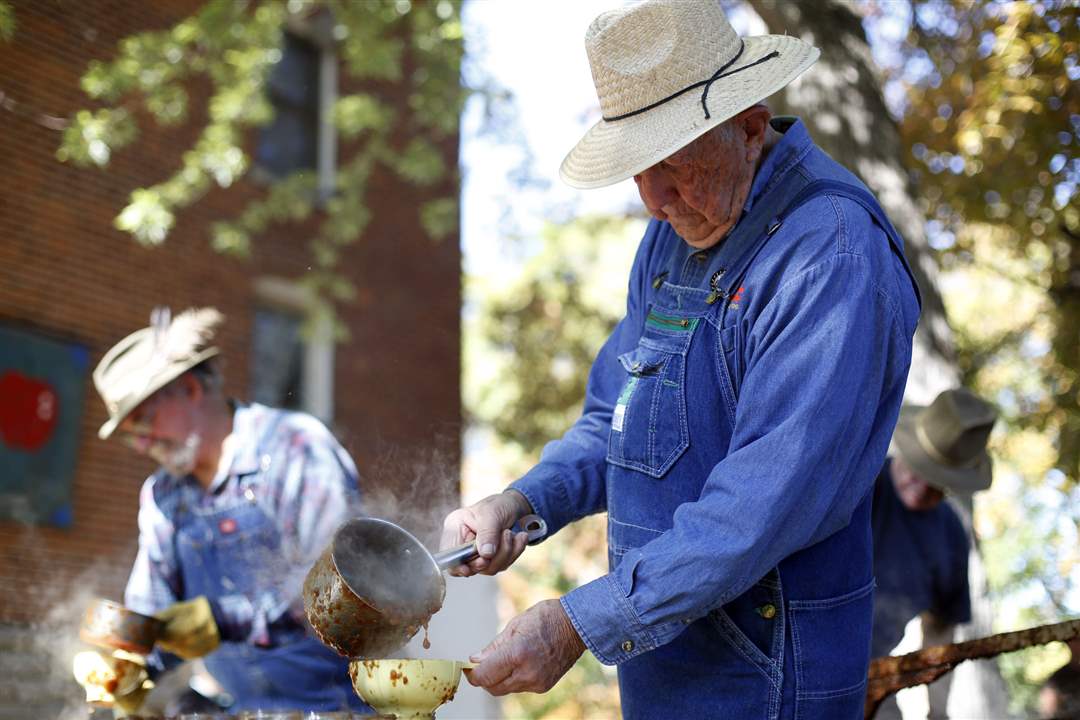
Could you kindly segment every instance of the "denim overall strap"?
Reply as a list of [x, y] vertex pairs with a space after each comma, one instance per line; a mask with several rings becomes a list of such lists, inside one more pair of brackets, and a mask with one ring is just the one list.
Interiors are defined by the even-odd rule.
[[768, 235], [775, 233], [787, 217], [807, 201], [819, 195], [828, 194], [847, 198], [860, 204], [871, 216], [876, 224], [886, 233], [893, 251], [899, 258], [912, 283], [918, 303], [922, 308], [922, 296], [912, 270], [905, 256], [903, 240], [885, 214], [877, 200], [867, 191], [853, 184], [835, 180], [821, 179], [809, 183], [789, 202], [784, 209], [770, 224], [767, 231]]

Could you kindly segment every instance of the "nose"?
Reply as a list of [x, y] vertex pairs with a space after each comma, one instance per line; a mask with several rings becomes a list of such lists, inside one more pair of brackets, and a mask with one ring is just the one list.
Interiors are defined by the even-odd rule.
[[668, 217], [661, 209], [674, 203], [679, 197], [676, 187], [667, 173], [658, 166], [654, 165], [634, 177], [638, 187], [640, 197], [649, 212], [659, 220], [664, 220]]

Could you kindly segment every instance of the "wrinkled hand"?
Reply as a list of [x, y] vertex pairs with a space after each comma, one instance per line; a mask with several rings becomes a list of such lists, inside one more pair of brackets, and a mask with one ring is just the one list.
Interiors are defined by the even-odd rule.
[[528, 541], [527, 532], [513, 533], [510, 529], [519, 519], [533, 512], [531, 505], [523, 495], [515, 490], [509, 490], [502, 493], [489, 496], [470, 506], [453, 511], [445, 520], [439, 549], [446, 550], [474, 540], [478, 543], [480, 557], [467, 564], [460, 565], [447, 571], [452, 575], [466, 577], [476, 574], [493, 575], [506, 569], [521, 555]]
[[204, 656], [214, 651], [220, 643], [220, 634], [208, 599], [202, 595], [191, 600], [178, 602], [158, 613], [157, 618], [166, 622], [157, 644], [163, 649], [185, 659], [192, 659]]
[[112, 707], [116, 716], [121, 717], [137, 713], [147, 695], [155, 684], [149, 680], [144, 657], [118, 650], [111, 653], [95, 650], [78, 652], [73, 661], [73, 676], [86, 692], [86, 702], [95, 706]]
[[470, 658], [477, 666], [465, 674], [472, 685], [482, 687], [493, 695], [499, 696], [516, 692], [547, 692], [571, 668], [586, 648], [558, 600], [546, 600], [535, 605], [510, 621], [507, 626], [484, 650]]

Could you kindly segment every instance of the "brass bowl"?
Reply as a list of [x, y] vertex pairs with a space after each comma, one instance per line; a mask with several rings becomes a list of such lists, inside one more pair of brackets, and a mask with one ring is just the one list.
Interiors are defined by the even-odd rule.
[[452, 660], [428, 659], [357, 659], [350, 662], [349, 673], [355, 690], [364, 701], [382, 715], [391, 715], [400, 720], [431, 720], [437, 708], [453, 699], [460, 680], [462, 669], [474, 667], [472, 663]]
[[96, 599], [86, 610], [79, 633], [80, 639], [90, 644], [105, 648], [122, 650], [141, 655], [150, 654], [164, 627], [164, 622], [154, 617], [141, 614], [128, 609], [119, 603], [105, 599]]

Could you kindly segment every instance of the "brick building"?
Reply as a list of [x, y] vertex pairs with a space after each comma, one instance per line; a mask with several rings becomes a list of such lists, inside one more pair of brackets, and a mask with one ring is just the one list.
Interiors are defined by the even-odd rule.
[[[435, 243], [420, 228], [417, 209], [423, 199], [457, 193], [456, 174], [440, 186], [417, 191], [390, 173], [376, 172], [368, 202], [375, 216], [361, 239], [346, 250], [342, 264], [360, 292], [357, 301], [341, 309], [351, 339], [335, 347], [317, 333], [306, 339], [296, 334], [310, 301], [295, 282], [310, 264], [306, 240], [310, 227], [278, 227], [255, 239], [252, 257], [245, 261], [220, 256], [209, 248], [209, 223], [233, 217], [246, 200], [266, 191], [255, 179], [212, 192], [177, 215], [177, 223], [164, 246], [145, 249], [112, 225], [132, 189], [161, 181], [175, 171], [195, 135], [203, 109], [192, 95], [191, 125], [162, 129], [145, 120], [137, 144], [116, 154], [104, 170], [79, 168], [56, 160], [64, 117], [89, 104], [78, 83], [90, 60], [111, 58], [120, 39], [134, 32], [167, 28], [202, 5], [201, 0], [96, 0], [79, 3], [15, 0], [16, 33], [10, 42], [0, 42], [0, 326], [0, 344], [22, 337], [57, 343], [84, 356], [71, 472], [54, 481], [68, 503], [59, 515], [18, 520], [9, 505], [21, 501], [0, 466], [0, 503], [9, 506], [0, 523], [0, 689], [0, 717], [54, 717], [58, 693], [70, 692], [66, 672], [41, 655], [42, 644], [66, 644], [85, 599], [96, 594], [118, 598], [135, 552], [137, 493], [151, 465], [116, 442], [99, 442], [95, 433], [106, 416], [88, 375], [108, 346], [146, 323], [152, 307], [164, 303], [176, 310], [195, 305], [214, 305], [227, 315], [223, 341], [228, 389], [231, 395], [301, 406], [323, 416], [359, 463], [369, 497], [444, 505], [457, 496], [460, 420], [459, 369], [460, 253], [457, 234]], [[332, 49], [314, 47], [321, 91], [313, 95], [315, 124], [326, 131], [326, 88], [337, 81]], [[350, 148], [320, 135], [313, 152], [320, 170]], [[442, 145], [449, 168], [457, 165], [457, 141]], [[406, 99], [391, 88], [384, 97], [404, 110]], [[395, 517], [390, 503], [375, 507], [383, 516]]]

